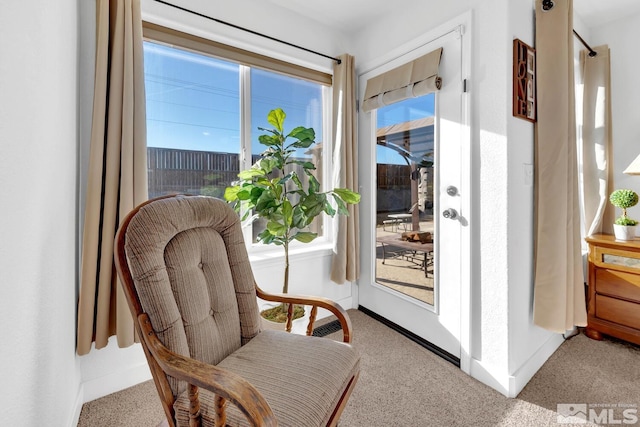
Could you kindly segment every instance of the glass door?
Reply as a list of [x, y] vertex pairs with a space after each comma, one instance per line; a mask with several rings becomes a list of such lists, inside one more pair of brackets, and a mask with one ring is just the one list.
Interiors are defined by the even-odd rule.
[[436, 169], [434, 137], [435, 117], [435, 93], [410, 99], [377, 110], [376, 131], [376, 247], [375, 282], [433, 307], [435, 294], [434, 281], [434, 173]]
[[360, 76], [360, 86], [364, 87], [368, 79], [439, 47], [443, 48], [439, 74], [443, 80], [442, 89], [436, 93], [403, 101], [360, 115], [360, 131], [364, 141], [372, 141], [361, 149], [367, 161], [362, 163], [362, 174], [371, 173], [371, 180], [364, 180], [363, 193], [369, 201], [372, 217], [362, 222], [367, 237], [363, 239], [363, 265], [359, 289], [360, 305], [426, 341], [449, 360], [460, 362], [461, 295], [463, 263], [469, 259], [460, 255], [469, 248], [462, 240], [462, 228], [468, 226], [463, 210], [468, 204], [468, 189], [463, 187], [462, 148], [467, 138], [463, 116], [462, 37], [457, 33], [427, 45], [422, 49]]

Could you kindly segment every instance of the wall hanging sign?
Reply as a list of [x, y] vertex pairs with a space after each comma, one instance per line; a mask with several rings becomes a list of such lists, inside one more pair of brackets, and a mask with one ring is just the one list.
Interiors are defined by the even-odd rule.
[[513, 116], [533, 122], [536, 122], [536, 98], [535, 75], [535, 49], [534, 49], [518, 39], [514, 39], [513, 44]]

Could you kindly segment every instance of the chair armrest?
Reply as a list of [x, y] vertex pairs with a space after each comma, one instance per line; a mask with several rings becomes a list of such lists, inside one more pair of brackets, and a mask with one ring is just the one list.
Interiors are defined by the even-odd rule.
[[317, 307], [323, 308], [329, 311], [337, 317], [341, 325], [343, 333], [343, 342], [347, 343], [351, 343], [352, 337], [352, 327], [350, 319], [347, 312], [337, 303], [329, 299], [321, 297], [274, 293], [268, 293], [264, 291], [256, 284], [256, 293], [258, 298], [268, 301], [302, 305], [308, 305], [313, 307], [308, 333], [310, 335], [310, 330], [314, 320]]
[[147, 313], [141, 313], [138, 318], [139, 325], [148, 348], [163, 371], [168, 375], [187, 382], [192, 385], [206, 389], [231, 402], [243, 412], [251, 424], [257, 427], [277, 427], [277, 421], [271, 408], [259, 391], [243, 378], [229, 371], [220, 368], [214, 365], [207, 364], [191, 358], [180, 355], [168, 349], [159, 339], [153, 329]]

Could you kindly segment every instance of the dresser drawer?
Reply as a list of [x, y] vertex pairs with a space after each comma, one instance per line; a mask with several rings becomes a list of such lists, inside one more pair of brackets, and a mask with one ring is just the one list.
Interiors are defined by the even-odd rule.
[[606, 269], [596, 269], [595, 278], [596, 293], [608, 295], [634, 301], [640, 302], [640, 276], [625, 272]]
[[596, 316], [598, 318], [634, 328], [640, 329], [640, 307], [638, 304], [609, 297], [602, 295], [596, 295], [596, 302], [595, 306]]

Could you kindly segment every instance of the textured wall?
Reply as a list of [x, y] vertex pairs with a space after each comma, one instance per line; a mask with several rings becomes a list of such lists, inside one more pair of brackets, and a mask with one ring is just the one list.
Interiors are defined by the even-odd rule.
[[[640, 97], [640, 88], [637, 83], [637, 72], [640, 66], [640, 58], [632, 53], [637, 50], [637, 41], [640, 37], [640, 14], [636, 14], [599, 27], [592, 28], [589, 43], [595, 46], [606, 44], [610, 47], [611, 63], [612, 117], [613, 137], [614, 184], [615, 188], [629, 188], [640, 194], [640, 177], [627, 175], [622, 173], [636, 156], [640, 155], [640, 126], [638, 118], [638, 105], [637, 101]], [[640, 205], [629, 209], [629, 216], [640, 221]], [[619, 215], [619, 210], [615, 213]]]
[[79, 385], [79, 376], [74, 356], [76, 292], [76, 211], [78, 42], [77, 33], [77, 0], [41, 1], [29, 2], [4, 2], [0, 16], [0, 94], [0, 185], [2, 189], [2, 208], [0, 212], [0, 309], [3, 320], [3, 342], [0, 352], [0, 376], [4, 385], [0, 397], [4, 409], [3, 425], [41, 426], [45, 415], [48, 425], [68, 426], [72, 424]]

